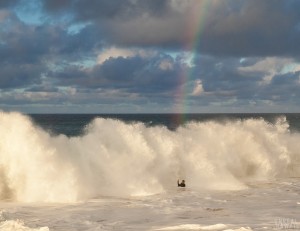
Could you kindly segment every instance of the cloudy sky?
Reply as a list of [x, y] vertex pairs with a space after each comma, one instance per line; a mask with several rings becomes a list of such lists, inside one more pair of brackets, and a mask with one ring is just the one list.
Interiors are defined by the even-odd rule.
[[294, 0], [0, 0], [0, 110], [14, 110], [31, 113], [118, 113], [219, 112], [300, 112], [300, 0]]

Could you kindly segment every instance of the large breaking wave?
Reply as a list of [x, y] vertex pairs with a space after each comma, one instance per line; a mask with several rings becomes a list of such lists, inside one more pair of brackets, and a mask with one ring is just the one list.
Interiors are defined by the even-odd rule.
[[79, 137], [53, 136], [37, 126], [26, 116], [18, 113], [8, 113], [0, 112], [0, 199], [31, 202], [39, 201], [50, 202], [73, 202], [98, 197], [102, 195], [113, 196], [146, 195], [165, 192], [175, 187], [177, 179], [185, 179], [190, 189], [197, 190], [229, 190], [242, 189], [246, 187], [245, 181], [254, 180], [262, 180], [270, 178], [288, 176], [299, 176], [300, 150], [300, 134], [290, 132], [288, 124], [283, 116], [279, 118], [276, 124], [271, 124], [261, 119], [238, 120], [223, 122], [214, 121], [206, 122], [192, 122], [173, 131], [161, 126], [148, 127], [141, 123], [134, 123], [128, 124], [117, 120], [97, 118], [86, 128], [85, 134]]

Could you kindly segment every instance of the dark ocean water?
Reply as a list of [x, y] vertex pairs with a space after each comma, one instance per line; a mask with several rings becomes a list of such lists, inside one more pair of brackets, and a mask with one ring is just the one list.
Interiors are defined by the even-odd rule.
[[263, 119], [273, 125], [280, 118], [285, 118], [289, 126], [290, 131], [295, 132], [300, 132], [300, 114], [185, 114], [187, 115], [179, 114], [33, 114], [28, 116], [30, 116], [36, 124], [54, 135], [63, 134], [69, 136], [79, 136], [83, 134], [85, 127], [95, 119], [100, 118], [113, 119], [120, 120], [126, 123], [132, 123], [139, 122], [143, 123], [147, 126], [164, 126], [172, 130], [176, 130], [176, 128], [190, 122], [197, 122], [216, 121], [220, 122], [225, 121], [230, 121], [252, 119]]

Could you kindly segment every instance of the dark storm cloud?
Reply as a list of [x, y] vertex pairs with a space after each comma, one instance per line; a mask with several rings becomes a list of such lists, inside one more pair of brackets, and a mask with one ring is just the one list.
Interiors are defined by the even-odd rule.
[[0, 0], [0, 8], [3, 8], [15, 5], [19, 0]]
[[[52, 72], [48, 74], [57, 79], [61, 85], [68, 86], [74, 86], [77, 88], [101, 88], [124, 89], [128, 92], [134, 93], [145, 94], [153, 93], [157, 94], [161, 94], [167, 91], [175, 90], [179, 83], [180, 73], [183, 71], [180, 63], [175, 63], [171, 56], [161, 54], [153, 57], [145, 57], [137, 56], [125, 58], [121, 57], [108, 59], [102, 64], [95, 65], [92, 69], [86, 68], [82, 68], [78, 66], [69, 66], [60, 72]], [[168, 62], [166, 66], [163, 66], [164, 62]]]
[[149, 13], [153, 15], [159, 15], [165, 13], [165, 9], [167, 8], [168, 1], [162, 0], [148, 1], [150, 0], [117, 0], [111, 1], [105, 0], [103, 1], [93, 0], [44, 0], [45, 9], [49, 11], [54, 13], [57, 11], [69, 11], [74, 14], [77, 20], [96, 20], [120, 18], [124, 19], [133, 18], [140, 16], [146, 13]]
[[[199, 103], [211, 102], [221, 102], [225, 105], [227, 100], [236, 100], [235, 105], [243, 105], [251, 103], [258, 104], [263, 101], [282, 104], [288, 101], [287, 105], [291, 104], [295, 104], [300, 96], [300, 71], [295, 71], [291, 70], [287, 72], [283, 72], [281, 67], [277, 69], [277, 66], [285, 66], [282, 63], [292, 62], [292, 60], [284, 60], [273, 58], [269, 61], [264, 58], [250, 58], [242, 60], [238, 58], [215, 57], [209, 56], [199, 56], [195, 62], [195, 68], [193, 73], [194, 79], [199, 78], [205, 91], [204, 93], [196, 97]], [[249, 68], [249, 71], [242, 71], [242, 68]], [[270, 80], [266, 81], [266, 76]]]
[[0, 46], [0, 88], [7, 88], [27, 86], [30, 84], [41, 82], [41, 77], [47, 72], [50, 64], [59, 66], [67, 62], [77, 61], [93, 53], [93, 49], [99, 45], [100, 37], [91, 27], [87, 27], [76, 34], [71, 34], [64, 28], [60, 26], [50, 25], [31, 26], [24, 23], [17, 18], [12, 12], [4, 11], [0, 23], [0, 31], [1, 35]]
[[[182, 63], [180, 59], [174, 59], [167, 55], [158, 54], [151, 57], [145, 57], [137, 56], [125, 58], [111, 58], [102, 63], [90, 68], [83, 68], [79, 66], [73, 65], [67, 67], [61, 71], [48, 73], [51, 78], [57, 79], [58, 84], [62, 86], [71, 86], [80, 91], [85, 91], [92, 92], [98, 89], [114, 90], [136, 94], [140, 97], [145, 97], [150, 99], [163, 100], [174, 98], [180, 89], [184, 89], [187, 98], [190, 98], [199, 103], [216, 102], [221, 100], [225, 103], [228, 100], [252, 101], [285, 99], [289, 97], [285, 92], [290, 92], [290, 94], [299, 95], [299, 73], [278, 74], [274, 76], [270, 83], [264, 83], [264, 78], [268, 73], [268, 71], [258, 71], [254, 69], [247, 72], [243, 72], [238, 69], [241, 67], [251, 67], [257, 63], [262, 62], [265, 58], [250, 58], [242, 61], [238, 58], [231, 58], [207, 56], [198, 56], [192, 68]], [[192, 95], [195, 84], [200, 79], [204, 92], [198, 95]], [[165, 61], [168, 65], [162, 66]]]
[[[230, 92], [234, 91], [240, 97], [244, 97], [252, 93], [248, 93], [258, 88], [258, 82], [264, 77], [260, 75], [251, 76], [253, 75], [243, 75], [239, 72], [237, 68], [242, 65], [239, 58], [221, 58], [209, 56], [199, 56], [195, 61], [196, 66], [193, 71], [194, 76], [200, 78], [206, 91], [211, 92], [223, 92], [225, 91]], [[251, 63], [250, 61], [247, 62]]]
[[60, 1], [45, 0], [44, 5], [46, 10], [51, 13], [68, 13], [74, 16], [75, 22], [80, 22], [82, 21], [94, 23], [98, 30], [105, 33], [108, 43], [114, 42], [112, 43], [135, 46], [160, 46], [163, 44], [168, 47], [174, 44], [178, 45], [184, 30], [184, 20], [185, 14], [177, 14], [170, 6], [171, 2], [167, 0], [158, 0], [154, 1], [144, 0], [122, 0], [110, 1], [106, 0], [102, 1], [93, 0], [85, 1], [81, 0], [77, 1], [72, 0]]
[[0, 71], [0, 89], [11, 88], [20, 87], [31, 84], [40, 82], [40, 75], [43, 70], [43, 67], [39, 65], [31, 64], [22, 64], [17, 66], [12, 64], [6, 64], [4, 65], [0, 65], [1, 70]]
[[237, 8], [229, 8], [234, 5], [237, 1], [220, 1], [219, 7], [212, 11], [213, 14], [208, 17], [207, 23], [208, 27], [204, 29], [202, 42], [199, 47], [211, 53], [223, 55], [233, 55], [272, 56], [279, 55], [286, 56], [298, 56], [300, 49], [298, 41], [300, 37], [299, 23], [300, 21], [300, 12], [295, 9], [299, 9], [300, 5], [300, 1], [262, 0], [253, 0], [249, 1], [242, 1], [243, 4], [239, 4]]
[[[300, 0], [132, 0], [36, 0], [0, 1], [0, 103], [24, 104], [28, 103], [57, 104], [119, 103], [125, 101], [136, 105], [145, 104], [150, 101], [159, 105], [171, 105], [176, 97], [181, 97], [178, 92], [184, 93], [186, 101], [194, 105], [219, 105], [224, 104], [240, 106], [250, 102], [269, 101], [282, 103], [286, 101], [293, 105], [298, 101], [300, 84], [297, 63], [300, 52]], [[192, 49], [199, 52], [193, 62], [183, 51]], [[24, 13], [24, 9], [41, 11], [31, 17], [29, 13]], [[276, 68], [276, 63], [280, 64], [280, 68]], [[31, 3], [33, 7], [25, 7]], [[267, 68], [261, 68], [265, 63]], [[289, 66], [288, 62], [295, 62]]]
[[55, 86], [49, 85], [38, 85], [31, 87], [25, 90], [28, 92], [58, 92], [58, 90]]
[[[167, 0], [150, 1], [143, 0], [139, 1], [127, 0], [112, 1], [108, 0], [100, 1], [92, 0], [88, 1], [78, 0], [80, 1], [71, 0], [61, 1], [45, 0], [45, 8], [52, 12], [67, 11], [75, 15], [76, 20], [90, 21], [96, 24], [99, 30], [105, 31], [108, 40], [124, 45], [139, 46], [153, 46], [175, 48], [190, 47], [196, 37], [200, 21], [201, 26], [201, 39], [198, 45], [199, 50], [208, 54], [222, 55], [245, 56], [270, 56], [274, 55], [289, 56], [298, 56], [300, 49], [299, 41], [300, 37], [300, 2], [296, 0], [243, 0], [239, 1], [233, 0], [212, 0], [208, 1], [200, 0], [175, 1]], [[191, 33], [193, 37], [189, 37], [188, 33]]]
[[264, 98], [269, 99], [275, 101], [285, 101], [287, 102], [291, 100], [296, 101], [298, 101], [300, 94], [299, 87], [300, 89], [300, 71], [296, 71], [298, 72], [293, 72], [285, 74], [279, 74], [275, 76], [274, 77], [269, 85], [265, 86], [264, 90], [261, 93], [261, 94], [260, 98]]

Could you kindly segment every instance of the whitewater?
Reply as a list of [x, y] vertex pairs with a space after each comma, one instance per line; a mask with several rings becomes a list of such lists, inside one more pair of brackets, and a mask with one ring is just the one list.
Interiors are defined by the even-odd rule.
[[[239, 231], [262, 230], [300, 230], [300, 132], [292, 131], [285, 116], [279, 116], [273, 124], [262, 118], [234, 119], [223, 120], [191, 121], [174, 129], [161, 125], [150, 126], [141, 122], [129, 122], [108, 118], [94, 118], [84, 129], [81, 135], [69, 137], [63, 134], [55, 134], [39, 126], [28, 116], [18, 113], [0, 112], [0, 230], [152, 230], [234, 230]], [[187, 188], [177, 188], [177, 179], [186, 179]]]

